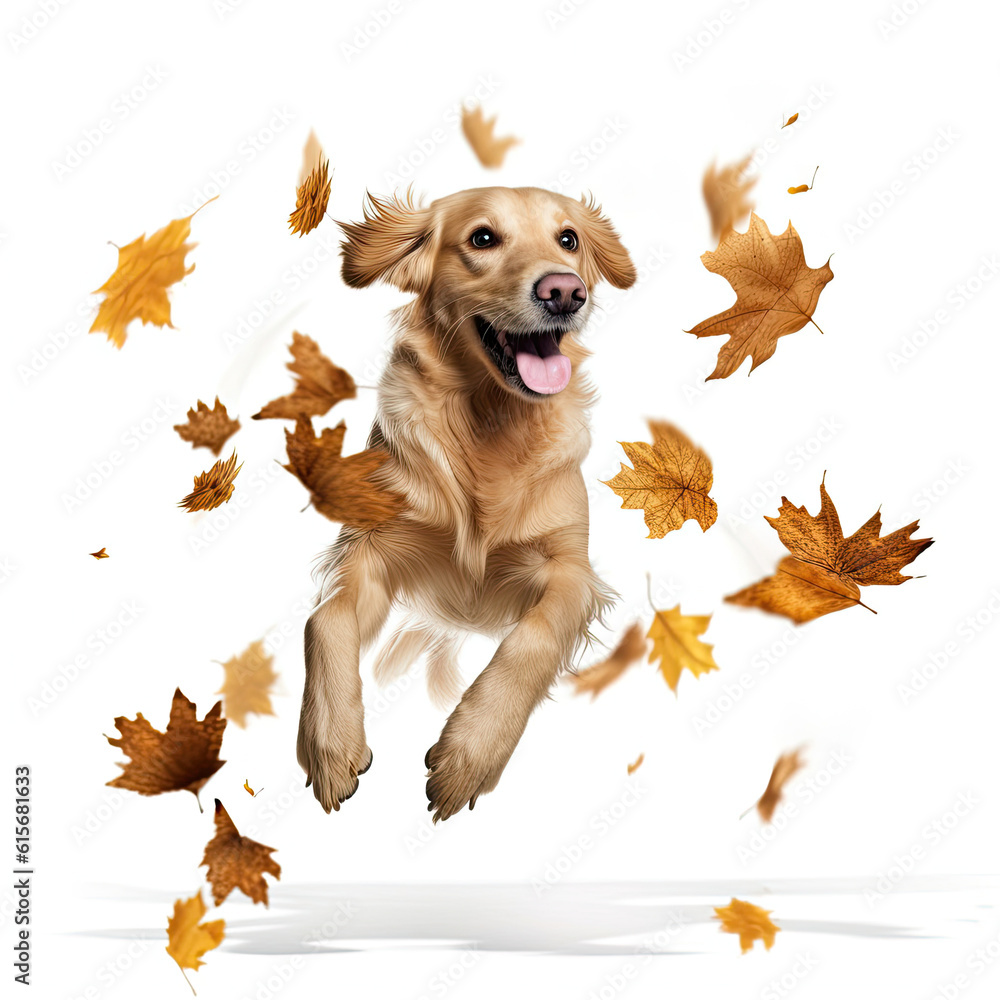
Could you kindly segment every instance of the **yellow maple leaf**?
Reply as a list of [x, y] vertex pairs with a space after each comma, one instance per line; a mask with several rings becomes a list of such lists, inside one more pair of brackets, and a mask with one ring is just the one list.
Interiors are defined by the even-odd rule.
[[168, 943], [165, 949], [178, 965], [187, 980], [185, 968], [196, 970], [204, 964], [200, 957], [208, 951], [218, 947], [225, 935], [225, 921], [221, 919], [205, 923], [199, 923], [207, 911], [199, 889], [196, 895], [186, 900], [175, 900], [173, 914], [167, 925]]
[[752, 949], [755, 940], [762, 940], [766, 950], [770, 950], [774, 943], [776, 934], [781, 929], [770, 920], [770, 912], [748, 902], [733, 898], [728, 906], [714, 908], [716, 918], [722, 922], [721, 931], [739, 935], [741, 950], [744, 953]]
[[114, 272], [94, 294], [105, 294], [89, 333], [104, 332], [109, 340], [120, 350], [126, 340], [128, 324], [134, 319], [140, 319], [144, 324], [172, 327], [170, 302], [166, 292], [169, 287], [194, 270], [194, 265], [186, 266], [184, 256], [198, 244], [186, 243], [191, 231], [192, 215], [172, 221], [147, 239], [145, 234], [118, 250], [118, 263]]
[[649, 425], [654, 442], [618, 442], [635, 468], [622, 464], [620, 472], [610, 480], [603, 482], [622, 498], [622, 509], [643, 509], [650, 538], [663, 538], [667, 532], [681, 528], [686, 519], [695, 519], [705, 532], [717, 519], [717, 504], [708, 494], [713, 482], [713, 472], [711, 462], [706, 453], [695, 445], [676, 427], [665, 422], [650, 420]]
[[225, 717], [242, 728], [246, 728], [246, 714], [251, 713], [262, 715], [274, 715], [270, 699], [270, 688], [277, 676], [272, 667], [274, 657], [267, 654], [262, 641], [258, 640], [251, 643], [244, 651], [221, 664], [226, 672], [224, 682], [218, 693], [223, 695]]
[[693, 675], [698, 676], [719, 668], [712, 657], [712, 646], [703, 642], [699, 637], [705, 632], [711, 622], [711, 615], [694, 616], [681, 614], [679, 605], [664, 611], [656, 610], [647, 637], [653, 641], [653, 647], [648, 662], [653, 663], [659, 660], [659, 669], [671, 690], [676, 694], [681, 671], [686, 667]]
[[480, 106], [471, 110], [463, 108], [461, 124], [463, 132], [473, 151], [482, 165], [488, 168], [500, 168], [509, 149], [522, 141], [512, 136], [499, 138], [494, 135], [496, 116], [486, 119]]

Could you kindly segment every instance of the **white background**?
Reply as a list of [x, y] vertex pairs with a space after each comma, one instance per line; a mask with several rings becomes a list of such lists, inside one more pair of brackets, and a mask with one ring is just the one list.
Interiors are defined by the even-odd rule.
[[[996, 262], [996, 10], [988, 3], [839, 3], [566, 3], [399, 0], [376, 21], [373, 3], [72, 3], [5, 4], [2, 83], [7, 129], [0, 222], [4, 323], [3, 599], [7, 671], [5, 775], [23, 762], [34, 770], [36, 986], [43, 997], [186, 995], [160, 940], [126, 963], [127, 942], [76, 936], [82, 930], [161, 931], [172, 899], [195, 892], [212, 820], [184, 793], [147, 799], [105, 788], [120, 755], [104, 741], [115, 716], [141, 713], [162, 728], [175, 685], [207, 711], [223, 677], [218, 664], [266, 633], [277, 655], [276, 715], [226, 732], [223, 768], [202, 793], [220, 797], [241, 830], [275, 847], [284, 874], [271, 899], [278, 920], [282, 887], [346, 882], [429, 883], [531, 882], [589, 837], [565, 882], [716, 879], [722, 904], [734, 879], [876, 878], [921, 847], [915, 875], [996, 871], [997, 637], [995, 402]], [[387, 311], [406, 300], [389, 287], [354, 292], [340, 282], [332, 220], [301, 240], [287, 233], [303, 142], [313, 126], [332, 160], [332, 218], [358, 218], [364, 193], [413, 184], [427, 198], [491, 182], [593, 192], [622, 233], [642, 276], [631, 292], [600, 288], [589, 369], [600, 390], [589, 460], [594, 565], [623, 598], [600, 638], [609, 644], [637, 616], [647, 621], [646, 572], [659, 606], [714, 616], [707, 635], [721, 670], [697, 681], [685, 672], [677, 696], [644, 664], [591, 704], [561, 685], [534, 717], [497, 790], [442, 826], [428, 826], [422, 760], [444, 722], [415, 679], [379, 696], [363, 663], [374, 765], [342, 812], [328, 817], [303, 789], [293, 747], [302, 680], [301, 633], [313, 592], [309, 565], [338, 529], [310, 509], [301, 486], [274, 463], [283, 456], [282, 423], [248, 418], [292, 383], [283, 365], [293, 328], [309, 334], [362, 384], [373, 384], [387, 348]], [[682, 332], [732, 303], [733, 291], [698, 260], [712, 246], [699, 186], [704, 167], [757, 151], [757, 211], [776, 233], [792, 218], [812, 267], [834, 259], [813, 325], [784, 340], [763, 368], [706, 385], [720, 342]], [[629, 994], [655, 996], [681, 983], [703, 995], [758, 995], [807, 948], [822, 957], [795, 995], [831, 997], [859, 984], [840, 959], [869, 964], [862, 995], [931, 996], [999, 926], [992, 908], [941, 927], [945, 946], [782, 933], [773, 951], [740, 958], [735, 941], [706, 926], [683, 942], [687, 957], [658, 960]], [[722, 604], [723, 597], [768, 573], [783, 549], [762, 515], [775, 513], [782, 493], [815, 512], [822, 474], [849, 532], [879, 507], [889, 528], [916, 518], [936, 542], [911, 569], [927, 578], [864, 592], [866, 604], [796, 629], [782, 619]], [[705, 535], [694, 522], [656, 542], [600, 481], [618, 471], [619, 441], [644, 439], [647, 415], [674, 421], [712, 456], [720, 519]], [[171, 290], [174, 330], [133, 325], [122, 352], [87, 331], [120, 246], [189, 212], [221, 184], [222, 196], [193, 219], [195, 272]], [[406, 947], [388, 964], [375, 953], [311, 957], [284, 995], [422, 995], [449, 957]], [[213, 514], [189, 515], [175, 506], [212, 457], [188, 447], [171, 428], [196, 401], [218, 395], [244, 426], [231, 442], [244, 464], [233, 501]], [[588, 996], [621, 961], [498, 955], [453, 987], [456, 996]], [[737, 819], [762, 791], [776, 755], [805, 742], [809, 761], [779, 834], [760, 850], [756, 815]], [[226, 944], [196, 976], [200, 996], [254, 996], [281, 959], [236, 953]], [[481, 169], [456, 126], [464, 99], [499, 115], [498, 133], [522, 137], [499, 172]], [[348, 421], [347, 448], [362, 448], [375, 408], [374, 392], [364, 390], [323, 419]], [[897, 895], [872, 909], [850, 895], [858, 919], [928, 930]], [[955, 653], [920, 694], [904, 703], [899, 688], [950, 642]], [[927, 831], [966, 793], [977, 805], [937, 843]], [[131, 601], [142, 610], [101, 652], [99, 636]], [[470, 642], [464, 660], [469, 681], [487, 660], [489, 646]], [[961, 995], [995, 993], [1000, 973], [986, 973]], [[234, 896], [218, 915], [236, 922], [252, 913]], [[73, 503], [78, 480], [97, 472], [92, 495]], [[819, 163], [815, 190], [792, 197], [785, 189], [808, 180]], [[646, 753], [627, 799], [625, 765]], [[78, 653], [88, 662], [70, 683], [61, 679]], [[100, 905], [89, 895], [92, 883], [113, 885]], [[86, 140], [103, 118], [111, 124], [94, 148]]]

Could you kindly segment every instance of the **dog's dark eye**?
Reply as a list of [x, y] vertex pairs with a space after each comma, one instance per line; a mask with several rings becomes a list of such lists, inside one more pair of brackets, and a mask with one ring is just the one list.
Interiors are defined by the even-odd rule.
[[573, 252], [577, 250], [579, 244], [577, 235], [573, 230], [567, 229], [562, 232], [558, 238], [561, 248], [569, 252]]
[[499, 244], [499, 239], [489, 228], [483, 227], [473, 232], [470, 238], [470, 243], [477, 248], [488, 248]]

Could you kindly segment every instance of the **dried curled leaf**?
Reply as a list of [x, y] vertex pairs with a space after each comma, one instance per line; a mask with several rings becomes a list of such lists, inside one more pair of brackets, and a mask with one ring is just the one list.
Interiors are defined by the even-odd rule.
[[593, 699], [623, 674], [628, 667], [643, 657], [648, 644], [639, 623], [633, 623], [626, 631], [617, 645], [606, 659], [579, 672], [571, 678], [574, 685], [576, 694], [590, 693]]
[[346, 425], [342, 422], [335, 427], [324, 429], [319, 437], [315, 436], [310, 419], [299, 417], [294, 433], [285, 430], [288, 462], [284, 467], [299, 479], [309, 491], [312, 503], [320, 513], [332, 520], [362, 528], [371, 528], [390, 520], [405, 508], [403, 498], [372, 481], [372, 477], [388, 459], [388, 452], [381, 448], [371, 448], [346, 457], [341, 455]]
[[156, 232], [147, 240], [145, 234], [118, 250], [118, 263], [114, 272], [95, 293], [106, 295], [90, 328], [89, 333], [104, 332], [109, 340], [120, 350], [126, 340], [128, 324], [135, 318], [145, 323], [172, 328], [170, 303], [167, 293], [168, 288], [194, 270], [194, 265], [185, 266], [185, 255], [198, 244], [185, 242], [191, 233], [190, 222], [196, 212], [185, 218], [174, 220]]
[[270, 687], [278, 677], [272, 668], [274, 657], [267, 653], [262, 640], [253, 641], [241, 654], [232, 657], [222, 664], [225, 674], [224, 684], [218, 693], [223, 694], [225, 716], [241, 728], [246, 728], [246, 714], [274, 715], [270, 699]]
[[766, 950], [770, 950], [774, 943], [776, 935], [781, 929], [770, 920], [770, 912], [748, 902], [733, 898], [728, 906], [714, 908], [716, 918], [722, 922], [720, 931], [738, 934], [742, 953], [752, 950], [755, 940], [762, 940]]
[[106, 550], [106, 547], [102, 547], [101, 549], [95, 552], [89, 553], [92, 557], [98, 560], [103, 559], [110, 558]]
[[711, 621], [711, 615], [695, 616], [681, 614], [679, 605], [671, 609], [655, 612], [647, 637], [653, 641], [653, 647], [648, 662], [653, 663], [659, 660], [659, 669], [671, 690], [676, 694], [681, 672], [686, 667], [696, 677], [718, 668], [712, 654], [712, 646], [703, 642], [699, 637], [706, 631]]
[[712, 465], [706, 453], [694, 445], [677, 427], [661, 421], [649, 421], [653, 441], [652, 445], [642, 442], [619, 442], [635, 468], [621, 464], [621, 471], [611, 480], [604, 483], [623, 499], [622, 509], [643, 509], [650, 538], [663, 538], [667, 532], [680, 528], [687, 519], [695, 519], [705, 532], [717, 519], [717, 504], [708, 496], [713, 480]]
[[756, 804], [756, 808], [763, 822], [770, 823], [776, 808], [782, 798], [784, 786], [805, 764], [801, 757], [802, 747], [778, 757], [774, 766], [767, 787]]
[[776, 573], [724, 599], [729, 603], [759, 608], [772, 613], [783, 615], [800, 624], [847, 607], [861, 605], [859, 586], [900, 584], [912, 578], [901, 574], [901, 569], [933, 543], [933, 539], [914, 539], [910, 536], [919, 528], [918, 520], [881, 538], [881, 519], [878, 511], [848, 539], [844, 537], [836, 508], [825, 489], [825, 476], [820, 488], [821, 505], [819, 514], [813, 518], [804, 507], [796, 507], [783, 497], [778, 516], [765, 518], [778, 533], [780, 539], [791, 554], [780, 561]]
[[732, 231], [754, 208], [753, 202], [749, 200], [749, 192], [757, 180], [756, 176], [746, 177], [745, 173], [753, 158], [751, 153], [740, 162], [728, 165], [717, 171], [714, 163], [707, 169], [703, 177], [702, 188], [703, 198], [709, 214], [713, 238], [718, 241]]
[[784, 123], [781, 127], [782, 129], [789, 126], [797, 121], [799, 117], [799, 113], [793, 113]]
[[241, 428], [238, 419], [229, 418], [226, 408], [216, 396], [214, 405], [211, 409], [199, 399], [196, 408], [190, 408], [187, 413], [187, 422], [173, 426], [182, 440], [191, 443], [193, 448], [206, 447], [218, 456], [227, 440]]
[[644, 761], [644, 753], [640, 753], [636, 760], [627, 766], [627, 772], [630, 776], [641, 767]]
[[736, 371], [749, 356], [752, 360], [751, 372], [773, 355], [779, 338], [798, 331], [810, 322], [823, 288], [834, 276], [828, 262], [820, 268], [810, 268], [806, 263], [800, 238], [790, 222], [784, 233], [774, 237], [757, 214], [752, 214], [747, 233], [730, 232], [720, 243], [717, 250], [704, 253], [701, 258], [706, 269], [727, 279], [737, 294], [737, 301], [731, 308], [698, 324], [688, 332], [698, 337], [728, 335], [729, 339], [720, 350], [716, 368], [706, 380], [728, 377]]
[[473, 151], [483, 166], [489, 168], [500, 168], [509, 149], [522, 141], [512, 136], [498, 138], [494, 136], [496, 116], [485, 120], [481, 106], [478, 106], [471, 110], [463, 108], [462, 119], [462, 130]]
[[199, 923], [207, 911], [200, 891], [188, 900], [178, 899], [174, 905], [173, 915], [169, 918], [167, 927], [168, 943], [165, 949], [182, 970], [187, 969], [197, 970], [206, 963], [201, 961], [201, 956], [219, 946], [224, 939], [225, 921], [221, 919], [205, 923]]
[[234, 481], [242, 466], [236, 466], [237, 457], [235, 451], [227, 461], [220, 460], [213, 465], [211, 469], [195, 477], [193, 491], [177, 504], [190, 512], [214, 509], [230, 499], [234, 490]]
[[124, 754], [132, 759], [127, 763], [118, 765], [124, 772], [107, 785], [135, 791], [143, 795], [154, 795], [177, 790], [187, 790], [196, 796], [203, 785], [225, 762], [218, 758], [227, 721], [221, 717], [222, 702], [217, 702], [202, 720], [198, 722], [195, 704], [187, 699], [178, 688], [174, 693], [169, 721], [164, 733], [154, 729], [140, 712], [133, 721], [121, 716], [115, 719], [115, 726], [121, 734], [120, 738], [106, 737], [110, 744], [121, 749]]
[[311, 338], [296, 331], [289, 349], [294, 361], [286, 363], [286, 367], [296, 376], [294, 389], [292, 393], [269, 402], [252, 418], [256, 420], [273, 418], [295, 420], [301, 417], [324, 415], [339, 401], [356, 397], [356, 384], [349, 373], [336, 365], [322, 353], [317, 343]]
[[303, 162], [298, 184], [295, 209], [289, 217], [289, 227], [293, 233], [298, 233], [300, 237], [316, 228], [324, 217], [330, 199], [331, 185], [329, 178], [329, 161], [324, 154], [315, 132], [311, 131], [303, 152]]
[[236, 887], [256, 903], [268, 904], [268, 886], [263, 876], [265, 872], [280, 880], [281, 866], [269, 856], [276, 849], [268, 847], [240, 834], [220, 801], [215, 799], [215, 837], [206, 845], [201, 866], [208, 866], [207, 879], [211, 886], [215, 905], [220, 905]]

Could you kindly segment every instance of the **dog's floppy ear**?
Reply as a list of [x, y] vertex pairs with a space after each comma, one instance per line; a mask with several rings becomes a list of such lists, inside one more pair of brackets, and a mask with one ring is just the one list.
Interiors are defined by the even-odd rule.
[[621, 242], [617, 232], [607, 217], [602, 214], [600, 206], [595, 203], [592, 197], [582, 196], [580, 202], [582, 207], [581, 244], [583, 269], [587, 272], [581, 275], [588, 285], [594, 285], [601, 277], [620, 289], [628, 288], [635, 282], [637, 275], [636, 269], [627, 250]]
[[347, 237], [341, 243], [343, 280], [352, 287], [365, 287], [378, 280], [385, 280], [404, 291], [420, 293], [428, 287], [431, 275], [433, 234], [432, 210], [414, 205], [411, 194], [408, 190], [403, 198], [395, 195], [385, 200], [366, 192], [363, 221], [356, 223], [338, 223]]

